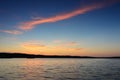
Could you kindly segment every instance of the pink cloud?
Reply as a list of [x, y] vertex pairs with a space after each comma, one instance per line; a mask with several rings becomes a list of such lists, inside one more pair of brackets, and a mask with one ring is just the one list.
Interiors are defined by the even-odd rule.
[[57, 15], [52, 17], [41, 19], [36, 19], [38, 20], [33, 19], [33, 20], [27, 22], [23, 22], [19, 27], [19, 29], [24, 30], [29, 30], [35, 27], [35, 25], [46, 23], [49, 23], [58, 21], [67, 19], [78, 15], [83, 14], [87, 12], [95, 9], [100, 8], [104, 5], [102, 4], [92, 4], [94, 5], [85, 6], [81, 8], [75, 10], [68, 13], [62, 14]]
[[62, 20], [68, 19], [78, 15], [83, 14], [96, 9], [101, 8], [107, 5], [112, 4], [120, 0], [105, 0], [105, 1], [97, 3], [92, 4], [90, 5], [84, 6], [75, 10], [72, 11], [68, 13], [63, 14], [59, 14], [55, 16], [41, 19], [42, 18], [38, 19], [40, 18], [36, 19], [34, 19], [30, 21], [24, 22], [20, 24], [19, 29], [24, 30], [30, 30], [36, 26], [36, 25], [46, 23], [50, 23]]
[[0, 32], [4, 32], [5, 33], [17, 35], [18, 34], [22, 34], [22, 32], [18, 30], [0, 30]]

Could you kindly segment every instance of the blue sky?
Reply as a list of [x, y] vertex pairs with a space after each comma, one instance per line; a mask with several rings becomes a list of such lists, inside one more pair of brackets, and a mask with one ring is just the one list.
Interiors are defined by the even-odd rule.
[[120, 32], [120, 1], [118, 0], [65, 0], [14, 0], [1, 0], [0, 5], [0, 52], [20, 52], [36, 54], [63, 55], [74, 55], [101, 56], [120, 56], [120, 36], [119, 38]]

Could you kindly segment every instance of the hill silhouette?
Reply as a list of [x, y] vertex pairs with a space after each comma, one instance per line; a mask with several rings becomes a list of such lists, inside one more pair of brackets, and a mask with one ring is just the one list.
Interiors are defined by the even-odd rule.
[[120, 58], [120, 56], [114, 57], [99, 57], [85, 56], [76, 56], [62, 55], [36, 55], [32, 54], [18, 53], [12, 53], [0, 52], [0, 58]]

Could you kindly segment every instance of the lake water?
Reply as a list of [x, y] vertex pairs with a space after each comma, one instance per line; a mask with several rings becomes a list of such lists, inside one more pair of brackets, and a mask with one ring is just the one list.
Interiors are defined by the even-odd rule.
[[120, 59], [51, 59], [46, 58], [42, 59], [0, 59], [0, 80], [120, 80]]

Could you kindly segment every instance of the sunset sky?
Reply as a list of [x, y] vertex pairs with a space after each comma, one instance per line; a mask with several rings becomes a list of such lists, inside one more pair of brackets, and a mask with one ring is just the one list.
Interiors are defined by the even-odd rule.
[[16, 52], [32, 54], [54, 55], [68, 55], [89, 56], [120, 56], [120, 0], [0, 0], [0, 52]]

